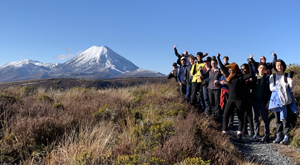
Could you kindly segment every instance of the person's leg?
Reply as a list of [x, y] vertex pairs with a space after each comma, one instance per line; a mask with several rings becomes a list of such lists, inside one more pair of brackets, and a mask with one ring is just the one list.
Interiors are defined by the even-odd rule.
[[244, 116], [245, 110], [243, 108], [243, 100], [234, 100], [236, 105], [237, 114], [239, 122], [238, 127], [238, 131], [242, 132], [244, 121]]
[[258, 101], [253, 101], [252, 105], [253, 105], [252, 111], [253, 113], [253, 117], [254, 129], [254, 133], [257, 135], [259, 135], [260, 124], [259, 117], [259, 112], [260, 108], [259, 103]]
[[[215, 105], [214, 99], [213, 90], [211, 89], [207, 89], [208, 91], [208, 96], [209, 100], [212, 113], [213, 116], [214, 114], [214, 103]], [[210, 114], [205, 114], [208, 115]]]
[[262, 118], [264, 122], [265, 136], [269, 136], [270, 132], [269, 123], [268, 115], [269, 113], [267, 109], [266, 108], [266, 103], [265, 103], [261, 101], [260, 102], [259, 106], [260, 108], [260, 113], [261, 111]]
[[186, 86], [186, 94], [185, 99], [188, 103], [190, 100], [190, 95], [191, 87], [190, 86]]
[[194, 105], [196, 101], [196, 97], [197, 89], [196, 91], [197, 85], [197, 83], [193, 82], [192, 83], [191, 93], [190, 100], [191, 105]]
[[208, 94], [208, 89], [204, 86], [202, 86], [203, 96], [204, 101], [205, 105], [205, 113], [206, 115], [210, 115], [211, 111], [211, 110]]
[[249, 124], [250, 134], [252, 137], [254, 133], [253, 118], [252, 111], [252, 107], [249, 102], [250, 101], [246, 100], [244, 102], [244, 106], [247, 112], [247, 120]]
[[220, 102], [220, 89], [214, 89], [213, 92], [215, 103], [215, 118], [218, 122], [222, 119], [220, 119], [221, 115]]
[[229, 114], [231, 114], [235, 106], [234, 102], [232, 101], [234, 100], [228, 99], [227, 103], [224, 110], [223, 119], [223, 131], [227, 131], [228, 127]]
[[281, 142], [282, 138], [281, 131], [282, 133], [283, 128], [283, 124], [281, 120], [280, 119], [280, 112], [274, 112], [276, 121], [276, 131], [277, 133], [276, 138], [273, 142], [273, 143], [277, 143]]

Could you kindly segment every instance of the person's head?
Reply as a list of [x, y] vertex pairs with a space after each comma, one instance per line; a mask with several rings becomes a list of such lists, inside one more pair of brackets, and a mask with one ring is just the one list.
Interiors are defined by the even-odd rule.
[[225, 64], [228, 63], [229, 59], [229, 57], [228, 56], [224, 56], [223, 59], [223, 60]]
[[263, 56], [260, 57], [260, 62], [265, 63], [266, 63], [266, 58]]
[[217, 68], [218, 63], [215, 56], [212, 56], [211, 65], [213, 68]]
[[202, 61], [203, 55], [203, 53], [201, 52], [197, 52], [197, 61], [200, 61], [198, 62]]
[[174, 71], [177, 67], [177, 64], [175, 62], [172, 64], [173, 69]]
[[266, 63], [264, 63], [260, 62], [258, 65], [258, 69], [257, 69], [260, 75], [263, 75], [265, 72], [267, 67]]
[[211, 66], [211, 56], [210, 58], [209, 56], [205, 58], [204, 63], [204, 64], [206, 68], [210, 68]]
[[186, 58], [185, 57], [181, 57], [181, 64], [182, 66], [186, 65]]
[[239, 74], [240, 70], [239, 71], [239, 67], [236, 63], [232, 62], [231, 64], [227, 65], [226, 64], [226, 68], [228, 68], [228, 72], [231, 74], [225, 79], [229, 82], [231, 79], [231, 78], [238, 74]]
[[188, 57], [188, 51], [184, 51], [183, 55], [186, 57]]
[[286, 69], [286, 65], [284, 61], [280, 59], [279, 59], [276, 61], [276, 65], [275, 69], [277, 73], [279, 72], [280, 73], [285, 72]]
[[241, 68], [242, 74], [248, 74], [249, 72], [249, 65], [245, 63], [242, 65], [241, 64]]
[[189, 61], [192, 66], [194, 63], [195, 58], [191, 53], [188, 58]]

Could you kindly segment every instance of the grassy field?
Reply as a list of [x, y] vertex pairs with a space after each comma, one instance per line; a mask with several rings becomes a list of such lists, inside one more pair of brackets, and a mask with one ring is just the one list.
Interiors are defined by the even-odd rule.
[[[96, 87], [92, 85], [97, 80], [83, 80], [73, 79], [68, 82], [64, 79], [49, 79], [43, 83], [34, 83], [34, 81], [5, 84], [0, 90], [0, 164], [131, 164], [176, 164], [180, 165], [197, 164], [254, 164], [244, 160], [239, 152], [229, 140], [229, 136], [221, 136], [220, 125], [202, 114], [199, 114], [195, 108], [185, 103], [176, 83], [170, 80], [162, 79], [150, 80], [141, 78], [137, 79], [112, 80], [120, 86], [103, 86]], [[294, 128], [291, 139], [293, 147], [299, 147], [300, 129]], [[98, 80], [103, 82], [108, 80]]]
[[9, 87], [0, 90], [0, 120], [1, 124], [0, 137], [0, 163], [25, 164], [183, 164], [209, 164], [209, 162], [216, 164], [252, 164], [243, 160], [240, 153], [226, 137], [221, 135], [218, 124], [211, 119], [199, 114], [196, 109], [184, 103], [177, 86], [174, 81], [159, 83], [147, 83], [139, 85], [117, 88], [108, 88], [104, 89], [76, 87], [64, 90], [42, 87], [36, 88], [30, 85]]

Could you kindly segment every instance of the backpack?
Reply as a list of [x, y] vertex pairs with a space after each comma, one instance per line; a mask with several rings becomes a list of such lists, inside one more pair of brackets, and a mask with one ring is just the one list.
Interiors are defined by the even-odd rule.
[[[287, 83], [287, 81], [288, 73], [284, 73], [284, 82]], [[276, 73], [274, 73], [273, 76], [274, 84], [276, 81]]]

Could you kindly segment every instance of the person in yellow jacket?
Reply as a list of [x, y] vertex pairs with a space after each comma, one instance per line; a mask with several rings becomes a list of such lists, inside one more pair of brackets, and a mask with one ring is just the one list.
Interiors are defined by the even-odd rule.
[[[195, 61], [192, 67], [190, 73], [192, 77], [193, 75], [192, 84], [190, 104], [196, 107], [197, 105], [199, 109], [202, 109], [202, 104], [201, 106], [200, 99], [203, 97], [201, 87], [202, 81], [200, 77], [200, 69], [201, 71], [204, 67], [204, 63], [202, 59], [209, 54], [207, 53], [203, 54], [202, 52], [198, 52], [197, 55], [197, 61]], [[198, 99], [196, 96], [198, 91], [200, 95], [199, 95]]]

